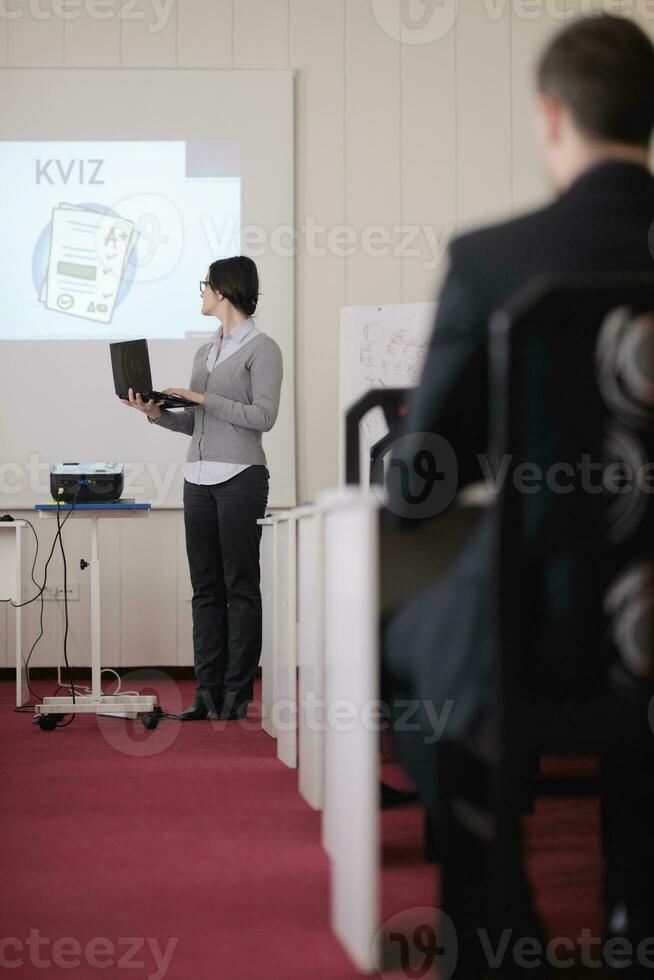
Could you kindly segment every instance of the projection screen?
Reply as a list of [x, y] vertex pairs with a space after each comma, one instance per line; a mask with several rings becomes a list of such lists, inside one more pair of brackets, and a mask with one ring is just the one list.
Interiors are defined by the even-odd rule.
[[3, 260], [0, 276], [0, 509], [19, 509], [47, 499], [50, 463], [89, 460], [125, 463], [127, 475], [125, 495], [166, 507], [179, 507], [187, 437], [156, 428], [120, 403], [114, 393], [109, 354], [110, 341], [147, 338], [155, 388], [188, 387], [193, 352], [210, 338], [218, 321], [201, 317], [199, 284], [212, 260], [244, 252], [258, 263], [262, 293], [256, 323], [280, 344], [284, 357], [284, 383], [278, 423], [263, 439], [271, 476], [270, 507], [295, 504], [293, 249], [282, 248], [283, 231], [293, 227], [293, 75], [288, 71], [7, 69], [0, 73], [0, 97], [4, 110], [0, 122], [0, 231]]

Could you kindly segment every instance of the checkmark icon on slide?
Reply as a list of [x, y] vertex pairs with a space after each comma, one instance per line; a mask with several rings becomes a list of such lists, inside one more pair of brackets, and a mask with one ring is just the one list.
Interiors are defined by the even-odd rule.
[[108, 292], [110, 293], [106, 293], [102, 294], [102, 298], [104, 299], [112, 297], [114, 295], [113, 292]]

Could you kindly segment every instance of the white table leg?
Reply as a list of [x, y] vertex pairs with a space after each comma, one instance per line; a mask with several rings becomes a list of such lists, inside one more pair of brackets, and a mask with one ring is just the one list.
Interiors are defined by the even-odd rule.
[[24, 526], [16, 526], [16, 582], [15, 601], [17, 605], [15, 612], [16, 650], [16, 704], [19, 708], [29, 700], [29, 692], [23, 652], [23, 640], [24, 611], [21, 605], [24, 601], [23, 576], [26, 549], [25, 530]]
[[91, 559], [90, 563], [91, 573], [91, 628], [92, 632], [91, 645], [92, 691], [92, 697], [98, 699], [102, 696], [101, 673], [101, 603], [100, 580], [100, 568], [98, 548], [98, 517], [94, 514], [91, 519]]
[[298, 546], [298, 661], [300, 718], [299, 723], [299, 792], [313, 809], [320, 810], [323, 804], [325, 721], [324, 664], [324, 619], [323, 615], [324, 581], [323, 514], [317, 511], [301, 516], [297, 522]]
[[374, 497], [344, 489], [341, 493], [324, 494], [319, 501], [325, 510], [325, 656], [328, 717], [325, 751], [324, 841], [331, 860], [331, 920], [333, 930], [360, 971], [375, 972], [375, 940], [380, 924], [379, 757], [379, 731], [369, 710], [379, 699], [379, 524]]
[[268, 518], [259, 522], [262, 526], [261, 561], [262, 623], [262, 655], [261, 659], [262, 679], [262, 729], [276, 739], [273, 710], [275, 701], [276, 667], [276, 617], [275, 613], [277, 588], [275, 571], [276, 567], [276, 524]]
[[278, 758], [290, 768], [297, 768], [297, 677], [296, 630], [296, 519], [290, 518], [278, 521], [277, 528], [278, 541], [277, 564], [279, 595], [277, 632], [277, 661], [274, 714], [278, 726], [277, 735]]

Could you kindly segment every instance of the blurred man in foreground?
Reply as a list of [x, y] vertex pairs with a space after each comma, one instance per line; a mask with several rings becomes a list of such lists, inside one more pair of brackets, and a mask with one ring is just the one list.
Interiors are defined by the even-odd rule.
[[[537, 276], [551, 274], [654, 271], [650, 246], [654, 212], [654, 180], [648, 169], [648, 152], [654, 121], [654, 47], [646, 36], [631, 20], [604, 16], [576, 21], [551, 41], [538, 66], [537, 127], [542, 158], [557, 198], [550, 206], [512, 221], [459, 237], [451, 246], [449, 274], [440, 299], [438, 315], [422, 380], [412, 399], [402, 432], [413, 435], [400, 450], [410, 471], [425, 433], [437, 434], [448, 441], [456, 455], [460, 487], [487, 478], [478, 461], [488, 453], [489, 405], [487, 342], [490, 315]], [[444, 580], [414, 596], [394, 613], [384, 628], [382, 657], [386, 698], [394, 708], [394, 734], [400, 754], [425, 802], [435, 808], [438, 800], [434, 747], [425, 736], [433, 733], [423, 712], [421, 731], [401, 731], [399, 702], [429, 701], [440, 717], [450, 705], [443, 737], [461, 743], [473, 736], [494, 702], [490, 588], [493, 513], [488, 513]], [[619, 934], [654, 929], [654, 829], [647, 814], [654, 814], [654, 766], [647, 773], [625, 769], [625, 784], [632, 786], [631, 803], [613, 807], [606, 898], [607, 921]], [[389, 509], [411, 523], [412, 511], [397, 482], [388, 481]]]

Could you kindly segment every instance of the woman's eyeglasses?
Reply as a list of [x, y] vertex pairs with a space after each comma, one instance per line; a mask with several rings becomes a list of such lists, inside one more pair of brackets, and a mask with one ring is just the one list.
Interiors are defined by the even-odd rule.
[[208, 280], [201, 280], [200, 283], [200, 293], [202, 294], [210, 283]]

